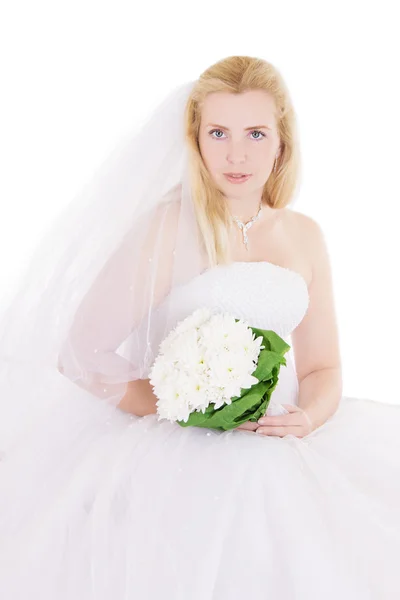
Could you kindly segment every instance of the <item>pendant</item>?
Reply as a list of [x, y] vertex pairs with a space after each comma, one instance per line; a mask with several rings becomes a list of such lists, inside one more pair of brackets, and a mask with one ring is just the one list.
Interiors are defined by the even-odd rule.
[[244, 224], [243, 222], [238, 219], [238, 217], [233, 216], [233, 219], [238, 226], [241, 231], [242, 231], [243, 237], [243, 242], [245, 246], [246, 250], [248, 250], [248, 237], [247, 232], [251, 227], [255, 221], [259, 218], [262, 208], [260, 203], [260, 207], [258, 212], [256, 216], [252, 217], [248, 222]]

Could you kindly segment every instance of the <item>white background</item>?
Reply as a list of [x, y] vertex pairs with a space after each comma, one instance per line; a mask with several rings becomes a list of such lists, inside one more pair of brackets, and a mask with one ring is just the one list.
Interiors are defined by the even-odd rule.
[[1, 171], [0, 270], [2, 293], [11, 289], [41, 235], [61, 208], [68, 203], [114, 144], [132, 124], [141, 119], [175, 86], [195, 78], [211, 64], [228, 55], [241, 54], [261, 57], [277, 65], [289, 87], [299, 120], [303, 168], [301, 189], [293, 208], [314, 217], [324, 229], [331, 254], [344, 374], [344, 394], [400, 403], [398, 338], [400, 331], [398, 273], [400, 250], [399, 219], [400, 95], [398, 58], [400, 50], [396, 1], [365, 2], [240, 2], [227, 1], [145, 3], [91, 0], [14, 2], [2, 5], [0, 17], [1, 95], [0, 147]]

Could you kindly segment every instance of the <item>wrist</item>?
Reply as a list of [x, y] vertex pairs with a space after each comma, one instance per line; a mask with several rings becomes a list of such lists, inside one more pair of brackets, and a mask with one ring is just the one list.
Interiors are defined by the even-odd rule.
[[302, 409], [308, 423], [309, 429], [309, 433], [310, 433], [316, 429], [314, 422], [310, 416], [308, 412], [308, 410]]
[[124, 411], [139, 416], [144, 416], [157, 413], [157, 398], [153, 392], [149, 379], [138, 379], [133, 381], [128, 382], [126, 391], [117, 407]]

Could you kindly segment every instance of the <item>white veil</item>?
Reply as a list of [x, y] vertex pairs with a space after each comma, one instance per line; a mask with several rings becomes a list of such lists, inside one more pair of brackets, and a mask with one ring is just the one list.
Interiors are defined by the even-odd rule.
[[144, 378], [170, 325], [168, 297], [173, 288], [201, 272], [205, 265], [192, 201], [188, 158], [183, 119], [186, 102], [194, 82], [189, 82], [175, 89], [154, 112], [139, 131], [132, 132], [116, 148], [81, 192], [62, 213], [41, 242], [20, 281], [16, 292], [0, 315], [0, 452], [36, 418], [40, 418], [58, 398], [62, 378], [64, 385], [77, 385], [84, 391], [115, 408], [124, 394], [128, 381]]

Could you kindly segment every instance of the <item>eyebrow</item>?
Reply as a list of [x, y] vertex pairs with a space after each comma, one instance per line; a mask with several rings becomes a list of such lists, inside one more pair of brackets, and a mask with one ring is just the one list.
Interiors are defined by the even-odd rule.
[[[272, 127], [271, 127], [267, 125], [256, 125], [254, 126], [253, 126], [245, 128], [245, 132], [246, 131], [254, 129], [267, 129], [272, 130]], [[218, 128], [223, 129], [227, 131], [230, 131], [230, 129], [221, 125], [210, 123], [208, 123], [207, 126], [217, 127]]]

